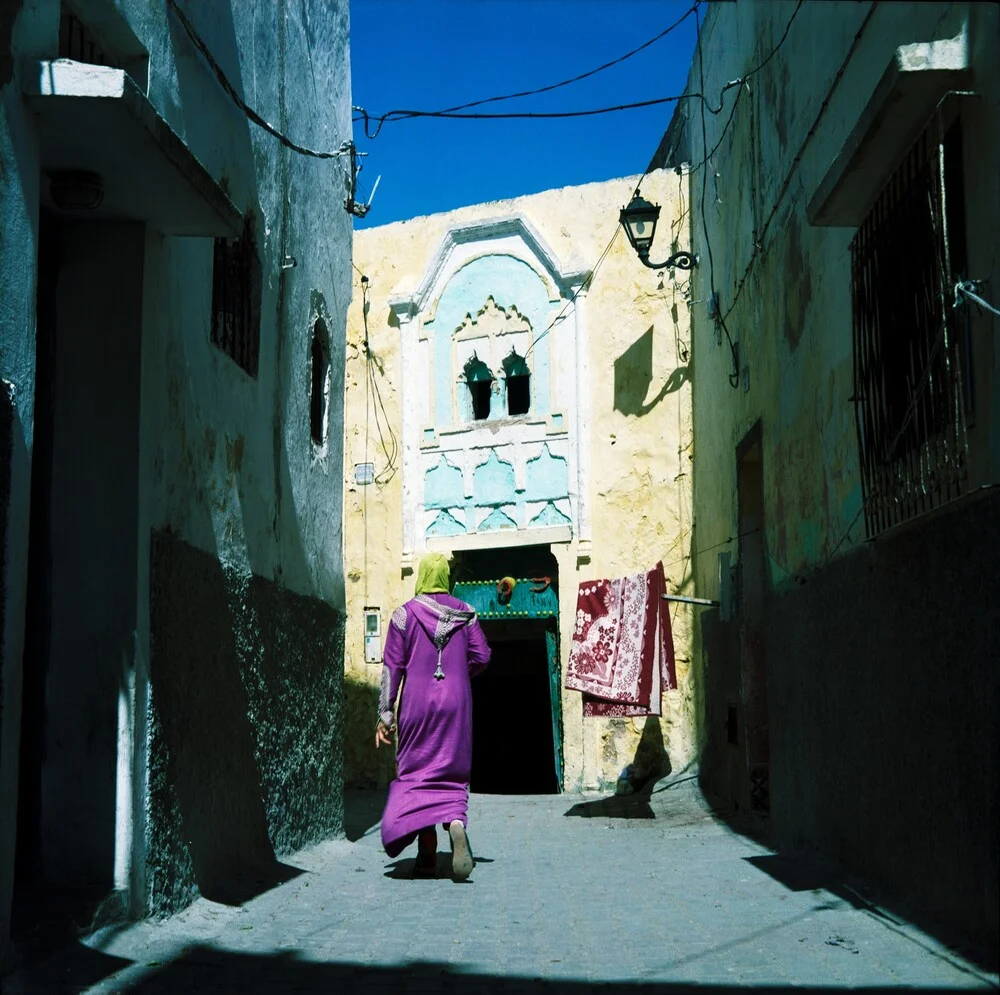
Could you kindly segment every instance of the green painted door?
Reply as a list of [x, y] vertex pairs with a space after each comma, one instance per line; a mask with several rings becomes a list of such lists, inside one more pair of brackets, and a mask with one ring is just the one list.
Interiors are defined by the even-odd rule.
[[563, 791], [563, 756], [562, 733], [561, 682], [558, 646], [558, 632], [556, 628], [548, 628], [545, 633], [548, 664], [555, 772], [559, 790]]

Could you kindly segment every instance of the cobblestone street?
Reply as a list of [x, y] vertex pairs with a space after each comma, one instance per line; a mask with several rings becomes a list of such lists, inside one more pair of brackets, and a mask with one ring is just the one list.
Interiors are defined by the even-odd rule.
[[[413, 848], [398, 861], [387, 862], [378, 842], [380, 794], [353, 794], [348, 797], [348, 839], [330, 841], [284, 861], [302, 873], [238, 907], [201, 901], [169, 920], [105, 928], [49, 961], [4, 979], [8, 995], [42, 992], [144, 993], [366, 991], [587, 991], [610, 984], [631, 990], [721, 992], [745, 988], [957, 989], [996, 986], [998, 980], [807, 861], [775, 855], [715, 819], [689, 775], [662, 782], [647, 799], [603, 799], [597, 796], [472, 796], [469, 833], [478, 862], [469, 883], [451, 882], [446, 855], [436, 880], [411, 880]], [[439, 834], [439, 852], [448, 850], [444, 834]]]

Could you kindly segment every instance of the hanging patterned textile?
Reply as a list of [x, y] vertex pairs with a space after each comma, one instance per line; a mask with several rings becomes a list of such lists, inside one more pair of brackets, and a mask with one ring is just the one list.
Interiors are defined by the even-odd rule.
[[665, 585], [662, 563], [658, 563], [652, 570], [622, 578], [587, 581], [579, 585], [575, 628], [564, 682], [566, 688], [584, 693], [584, 715], [614, 717], [660, 715], [662, 691], [676, 687], [676, 674], [669, 613], [663, 597]]

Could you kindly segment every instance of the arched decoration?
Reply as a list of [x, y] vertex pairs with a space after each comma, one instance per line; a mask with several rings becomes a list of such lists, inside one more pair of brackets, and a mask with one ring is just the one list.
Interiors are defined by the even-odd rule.
[[479, 524], [478, 531], [483, 532], [517, 528], [517, 523], [500, 508], [494, 508], [492, 512]]
[[426, 537], [449, 537], [464, 534], [466, 530], [465, 525], [447, 510], [441, 510], [426, 531]]
[[488, 459], [476, 468], [473, 475], [473, 503], [478, 506], [495, 506], [503, 504], [513, 504], [516, 496], [514, 468], [512, 464], [499, 458], [495, 450], [491, 449]]
[[463, 477], [461, 469], [449, 463], [446, 457], [443, 453], [438, 464], [427, 470], [424, 480], [424, 504], [425, 508], [447, 509], [461, 506], [464, 501]]
[[571, 519], [560, 511], [551, 500], [544, 507], [529, 523], [529, 527], [558, 526], [571, 524]]
[[[439, 429], [472, 419], [466, 409], [466, 387], [460, 386], [462, 369], [473, 352], [494, 371], [499, 371], [503, 357], [513, 348], [522, 356], [527, 356], [535, 329], [548, 327], [556, 313], [540, 274], [525, 261], [509, 255], [478, 256], [454, 273], [442, 289], [433, 321], [424, 320], [423, 327], [433, 343], [434, 389], [434, 423]], [[534, 383], [533, 413], [548, 413], [551, 336], [544, 336], [532, 352]], [[494, 406], [490, 418], [507, 417], [505, 404]]]
[[513, 303], [505, 307], [498, 304], [491, 294], [477, 311], [468, 313], [452, 335], [453, 369], [464, 371], [464, 382], [468, 384], [472, 400], [471, 411], [469, 401], [460, 387], [456, 407], [459, 422], [475, 421], [505, 417], [510, 414], [507, 393], [507, 374], [498, 381], [493, 376], [493, 394], [498, 395], [497, 402], [487, 406], [486, 387], [474, 387], [469, 368], [477, 361], [483, 362], [493, 371], [501, 372], [506, 354], [525, 354], [531, 343], [532, 325]]
[[548, 501], [567, 497], [569, 492], [568, 460], [560, 456], [553, 455], [546, 443], [541, 454], [527, 462], [525, 470], [525, 500], [530, 501]]
[[526, 415], [530, 409], [530, 370], [524, 357], [513, 350], [501, 361], [504, 372], [504, 380], [507, 414], [511, 416]]

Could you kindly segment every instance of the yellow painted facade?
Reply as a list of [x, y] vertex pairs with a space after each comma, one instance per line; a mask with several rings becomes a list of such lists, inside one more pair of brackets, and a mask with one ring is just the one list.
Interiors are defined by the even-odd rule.
[[[587, 400], [590, 416], [578, 427], [580, 500], [589, 506], [586, 538], [576, 526], [570, 540], [550, 543], [558, 566], [560, 662], [564, 671], [572, 639], [578, 583], [585, 580], [637, 573], [663, 561], [670, 593], [693, 594], [690, 569], [692, 446], [688, 275], [683, 271], [658, 271], [643, 267], [618, 226], [618, 210], [631, 199], [637, 176], [459, 209], [355, 233], [354, 297], [348, 314], [346, 351], [344, 549], [347, 596], [345, 761], [347, 784], [384, 785], [392, 775], [392, 758], [374, 750], [373, 737], [381, 664], [364, 662], [364, 608], [379, 607], [383, 633], [392, 609], [413, 595], [414, 566], [425, 546], [418, 532], [413, 549], [404, 551], [404, 489], [414, 486], [403, 474], [405, 376], [401, 351], [401, 327], [391, 304], [427, 282], [428, 269], [450, 231], [500, 219], [520, 217], [574, 273], [593, 270], [614, 235], [614, 242], [576, 301], [563, 289], [559, 308], [580, 309], [586, 342], [587, 383], [576, 387]], [[679, 687], [664, 694], [662, 718], [647, 729], [647, 720], [584, 718], [580, 693], [562, 689], [564, 788], [609, 788], [627, 764], [655, 765], [660, 739], [671, 768], [677, 772], [696, 757], [696, 698], [690, 676], [693, 608], [673, 602], [671, 612]], [[662, 207], [653, 259], [690, 245], [685, 176], [658, 169], [642, 180], [642, 195]], [[355, 465], [374, 463], [375, 483], [356, 483]], [[556, 348], [550, 364], [555, 379], [568, 361]], [[561, 406], [561, 417], [577, 426], [576, 413]], [[367, 279], [367, 323], [363, 311], [362, 273]], [[449, 330], [461, 334], [471, 318]], [[425, 313], [433, 314], [438, 302], [431, 300]], [[507, 429], [499, 422], [493, 431], [501, 436]], [[421, 423], [408, 431], [425, 432]]]

